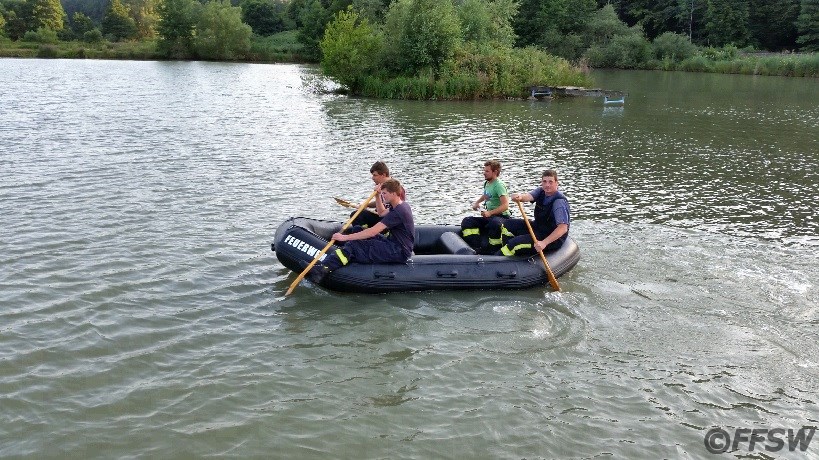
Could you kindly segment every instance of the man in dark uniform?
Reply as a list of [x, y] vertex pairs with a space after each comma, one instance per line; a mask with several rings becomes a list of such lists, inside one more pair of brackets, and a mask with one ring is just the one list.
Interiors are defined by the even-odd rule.
[[567, 239], [570, 225], [570, 207], [566, 198], [558, 189], [559, 185], [556, 170], [545, 170], [542, 175], [541, 186], [528, 193], [511, 195], [512, 200], [518, 202], [535, 202], [534, 221], [532, 225], [537, 241], [533, 241], [523, 219], [507, 219], [504, 223], [504, 227], [515, 236], [507, 241], [496, 255], [515, 256], [524, 256], [533, 254], [539, 251], [559, 249]]
[[[375, 211], [369, 211], [361, 212], [352, 223], [353, 228], [347, 232], [358, 230], [357, 227], [364, 228], [371, 227], [380, 221], [382, 217], [390, 211], [390, 204], [384, 200], [382, 194], [377, 194], [375, 200], [367, 204], [369, 208], [375, 208]], [[377, 185], [381, 185], [391, 178], [388, 166], [382, 161], [377, 161], [371, 166], [370, 171], [373, 182]], [[402, 187], [401, 199], [406, 201], [406, 196]]]
[[[373, 226], [354, 233], [345, 234], [335, 233], [331, 239], [341, 242], [347, 242], [343, 246], [330, 253], [324, 261], [315, 265], [308, 274], [309, 279], [315, 283], [319, 283], [328, 273], [352, 262], [361, 263], [395, 263], [404, 262], [411, 256], [414, 245], [415, 232], [412, 211], [408, 203], [402, 200], [403, 188], [397, 180], [391, 178], [385, 182], [376, 186], [376, 190], [384, 197], [390, 205], [390, 210]], [[388, 235], [380, 234], [385, 230], [389, 230]]]

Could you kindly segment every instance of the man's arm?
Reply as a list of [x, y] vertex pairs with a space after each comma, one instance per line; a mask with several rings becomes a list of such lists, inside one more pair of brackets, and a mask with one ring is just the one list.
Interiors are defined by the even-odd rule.
[[483, 194], [472, 204], [472, 209], [477, 211], [479, 208], [481, 203], [485, 201], [488, 197], [484, 194]]
[[509, 204], [509, 197], [506, 195], [501, 195], [499, 199], [500, 199], [500, 205], [496, 208], [490, 211], [486, 210], [481, 213], [483, 217], [490, 217], [496, 215], [500, 215], [507, 211]]
[[386, 225], [381, 222], [379, 222], [373, 226], [356, 233], [349, 234], [335, 233], [332, 237], [333, 240], [340, 241], [349, 241], [365, 239], [371, 238], [379, 234], [387, 228]]
[[558, 224], [555, 230], [552, 232], [544, 239], [536, 242], [534, 246], [538, 252], [543, 251], [548, 245], [557, 240], [568, 232], [568, 225], [564, 223], [565, 224]]
[[512, 194], [511, 199], [513, 200], [511, 201], [522, 202], [530, 202], [534, 201], [534, 197], [529, 193], [525, 193], [521, 194]]

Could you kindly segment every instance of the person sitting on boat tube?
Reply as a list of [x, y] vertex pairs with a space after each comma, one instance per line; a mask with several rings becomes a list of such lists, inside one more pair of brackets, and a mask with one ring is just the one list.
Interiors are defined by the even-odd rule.
[[566, 198], [558, 189], [559, 184], [556, 170], [545, 170], [542, 174], [541, 186], [528, 193], [518, 194], [511, 194], [511, 200], [518, 202], [535, 202], [534, 219], [532, 225], [537, 241], [533, 242], [523, 219], [507, 219], [503, 224], [506, 229], [516, 236], [508, 240], [495, 255], [516, 256], [525, 256], [533, 254], [537, 251], [555, 250], [561, 247], [568, 237], [570, 225], [570, 207]]
[[[368, 204], [368, 208], [375, 208], [375, 212], [363, 212], [352, 222], [352, 226], [348, 233], [358, 229], [355, 227], [366, 228], [371, 227], [380, 221], [391, 209], [391, 205], [385, 200], [380, 192], [373, 201]], [[377, 185], [382, 184], [391, 178], [388, 166], [382, 161], [377, 161], [371, 166], [370, 171], [373, 182]], [[401, 199], [406, 200], [404, 189], [402, 187]]]
[[[472, 204], [472, 209], [476, 211], [480, 208], [481, 203], [485, 203], [485, 210], [481, 211], [480, 216], [468, 216], [461, 221], [461, 234], [464, 240], [473, 248], [484, 254], [491, 254], [497, 251], [503, 243], [502, 239], [503, 223], [511, 215], [508, 208], [509, 202], [509, 196], [505, 183], [499, 179], [501, 168], [500, 162], [496, 160], [488, 160], [484, 164], [483, 174], [485, 179], [482, 195]], [[483, 241], [482, 233], [488, 237], [486, 248]], [[510, 234], [506, 236], [514, 236]]]
[[[352, 262], [373, 264], [378, 263], [397, 263], [404, 262], [411, 256], [414, 245], [415, 231], [413, 215], [410, 205], [402, 199], [403, 189], [398, 180], [390, 179], [375, 187], [391, 206], [391, 210], [385, 214], [381, 220], [373, 226], [354, 233], [346, 234], [334, 233], [331, 239], [347, 243], [328, 255], [322, 263], [317, 263], [308, 274], [309, 279], [317, 284], [329, 273]], [[385, 230], [390, 230], [387, 236], [380, 234]]]

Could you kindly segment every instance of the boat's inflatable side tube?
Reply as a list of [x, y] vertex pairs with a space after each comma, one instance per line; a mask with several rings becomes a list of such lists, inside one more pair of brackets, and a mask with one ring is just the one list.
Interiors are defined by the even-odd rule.
[[448, 254], [463, 255], [475, 255], [476, 251], [467, 244], [459, 235], [454, 232], [449, 231], [441, 234], [439, 238], [439, 244], [441, 248], [441, 252]]
[[[371, 293], [429, 290], [478, 289], [519, 289], [546, 285], [548, 281], [544, 267], [538, 256], [523, 258], [478, 255], [461, 239], [458, 226], [443, 226], [423, 225], [415, 227], [418, 233], [414, 255], [404, 263], [388, 264], [350, 264], [331, 273], [321, 282], [322, 286], [337, 291]], [[333, 233], [340, 229], [341, 223], [301, 218], [290, 218], [277, 228], [274, 244], [277, 257], [285, 267], [299, 273], [320, 253]], [[570, 237], [559, 250], [545, 254], [554, 274], [558, 277], [567, 272], [580, 260], [579, 248]], [[333, 245], [327, 252], [332, 253], [338, 246]]]

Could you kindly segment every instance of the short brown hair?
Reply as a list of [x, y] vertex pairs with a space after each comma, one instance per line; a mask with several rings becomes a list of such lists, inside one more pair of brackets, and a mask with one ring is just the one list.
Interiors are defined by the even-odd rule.
[[381, 175], [388, 176], [390, 175], [389, 170], [386, 164], [382, 161], [377, 161], [371, 166], [370, 170], [370, 174], [378, 172]]
[[396, 179], [389, 179], [381, 185], [382, 190], [388, 191], [388, 192], [397, 194], [401, 194], [402, 188], [400, 182]]
[[542, 178], [545, 177], [550, 177], [554, 178], [555, 182], [559, 182], [558, 179], [557, 173], [556, 171], [551, 169], [546, 169], [548, 170], [544, 170], [542, 174]]
[[484, 166], [489, 166], [491, 170], [499, 174], [500, 174], [501, 170], [501, 164], [499, 161], [495, 160], [489, 160], [485, 162]]

